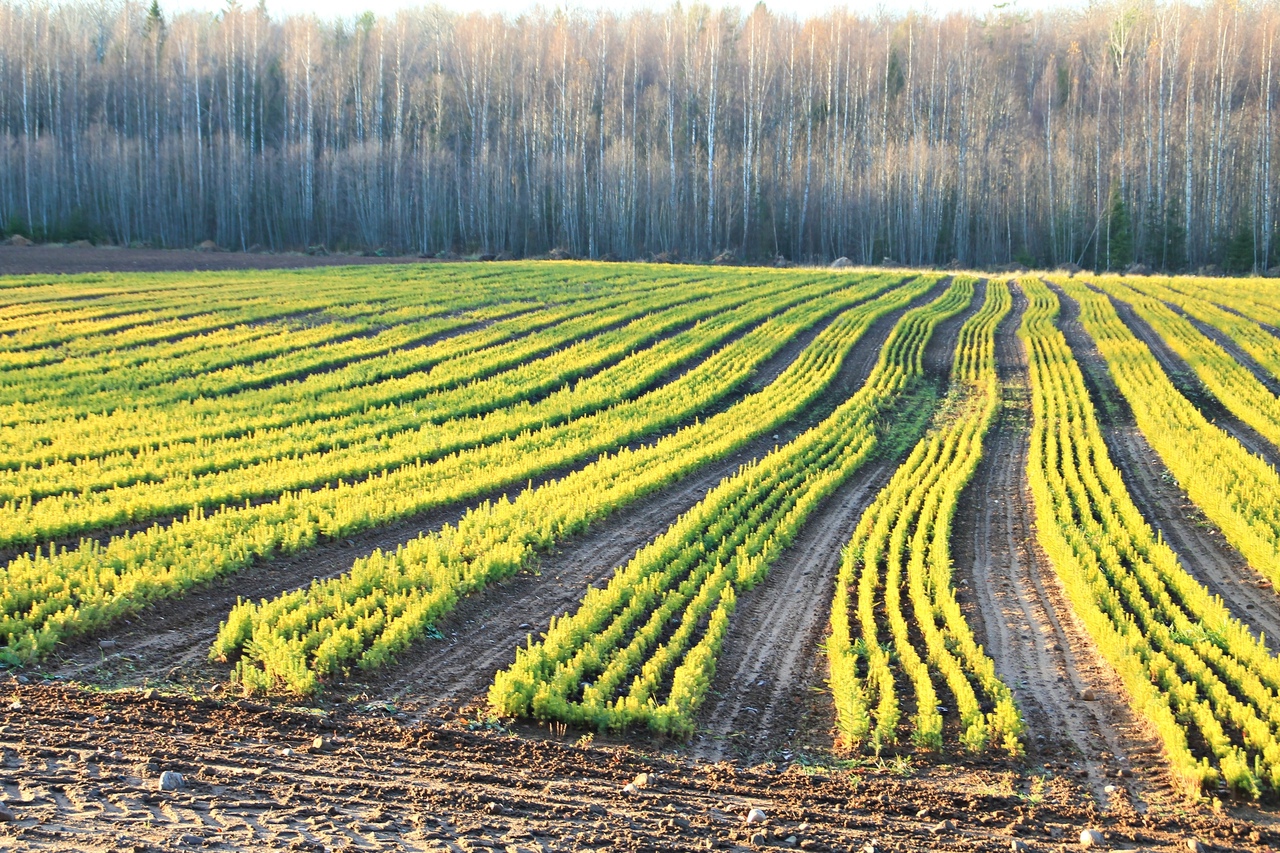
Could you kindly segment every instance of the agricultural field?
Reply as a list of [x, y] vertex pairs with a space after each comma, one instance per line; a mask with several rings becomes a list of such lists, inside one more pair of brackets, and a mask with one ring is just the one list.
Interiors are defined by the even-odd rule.
[[1280, 287], [1273, 280], [953, 273], [896, 269], [780, 269], [549, 261], [0, 276], [0, 848], [14, 849], [762, 850], [1055, 850], [1077, 847], [1085, 830], [1113, 850], [1271, 850], [1280, 840], [1280, 375]]

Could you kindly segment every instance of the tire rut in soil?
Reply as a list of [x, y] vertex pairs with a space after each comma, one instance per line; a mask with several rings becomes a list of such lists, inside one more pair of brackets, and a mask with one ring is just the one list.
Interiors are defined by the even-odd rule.
[[[718, 660], [707, 703], [699, 713], [697, 731], [688, 749], [694, 757], [712, 761], [737, 758], [752, 762], [776, 756], [786, 760], [800, 751], [831, 751], [834, 716], [825, 683], [829, 672], [822, 648], [829, 626], [831, 600], [842, 553], [861, 516], [910, 450], [912, 442], [905, 442], [893, 458], [876, 457], [817, 508], [759, 585], [741, 594]], [[980, 285], [966, 310], [937, 326], [923, 354], [925, 373], [940, 394], [944, 392], [960, 327], [980, 307], [985, 290]]]
[[1280, 637], [1280, 595], [1265, 586], [1267, 582], [1226, 539], [1219, 528], [1190, 499], [1136, 425], [1132, 411], [1114, 381], [1100, 352], [1078, 321], [1078, 305], [1060, 293], [1063, 309], [1059, 324], [1081, 368], [1099, 420], [1109, 455], [1121, 474], [1122, 481], [1147, 523], [1153, 527], [1179, 558], [1180, 565], [1213, 594], [1221, 597], [1230, 613], [1250, 627], [1255, 636]]
[[[1104, 788], [1110, 783], [1127, 789], [1141, 801], [1152, 786], [1163, 795], [1171, 791], [1159, 745], [1129, 710], [1119, 678], [1099, 655], [1081, 623], [1076, 619], [1052, 566], [1035, 537], [1035, 508], [1027, 476], [1031, 410], [1029, 376], [1025, 348], [1016, 333], [1028, 300], [1015, 289], [1013, 310], [996, 332], [997, 371], [1002, 389], [1002, 405], [984, 444], [983, 458], [958, 503], [952, 541], [959, 602], [980, 643], [995, 662], [997, 674], [1013, 691], [1027, 723], [1027, 759], [1075, 773], [1102, 804], [1109, 803]], [[1136, 774], [1132, 782], [1115, 781], [1122, 768]], [[1082, 701], [1085, 690], [1093, 691], [1094, 701]]]
[[[176, 681], [192, 686], [227, 680], [227, 666], [206, 661], [206, 653], [227, 613], [238, 599], [253, 600], [273, 597], [303, 587], [315, 579], [333, 578], [349, 570], [353, 562], [378, 550], [391, 551], [407, 541], [446, 523], [456, 523], [469, 509], [519, 489], [509, 485], [470, 500], [437, 508], [416, 516], [319, 545], [296, 555], [260, 562], [200, 586], [181, 596], [157, 602], [141, 611], [85, 636], [69, 640], [55, 657], [43, 665], [54, 675], [104, 686], [119, 687]], [[813, 325], [760, 366], [756, 374], [736, 392], [699, 416], [704, 417], [725, 409], [750, 392], [773, 381], [821, 331], [833, 321], [833, 317]], [[532, 479], [533, 488], [578, 470], [599, 458], [595, 455]], [[634, 448], [655, 442], [681, 428], [675, 425], [629, 445]], [[883, 327], [884, 319], [867, 333], [874, 334]], [[108, 650], [100, 647], [100, 639], [111, 644]], [[507, 582], [527, 582], [521, 575]], [[470, 606], [466, 599], [459, 607]]]
[[[566, 541], [541, 559], [538, 576], [524, 572], [464, 599], [437, 627], [446, 640], [421, 639], [400, 656], [400, 662], [370, 675], [364, 683], [343, 689], [363, 695], [400, 701], [408, 706], [427, 711], [442, 706], [460, 708], [482, 703], [496, 672], [514, 661], [516, 648], [531, 636], [536, 638], [547, 628], [551, 617], [575, 610], [588, 587], [605, 585], [616, 569], [744, 463], [759, 458], [822, 419], [864, 382], [878, 360], [879, 352], [897, 320], [910, 308], [926, 301], [937, 292], [937, 286], [908, 305], [875, 322], [849, 354], [829, 389], [801, 415], [769, 435], [762, 436], [725, 458], [708, 463], [677, 482], [596, 523], [590, 531]], [[792, 344], [785, 361], [777, 361], [752, 381], [758, 388], [772, 381], [802, 348]]]

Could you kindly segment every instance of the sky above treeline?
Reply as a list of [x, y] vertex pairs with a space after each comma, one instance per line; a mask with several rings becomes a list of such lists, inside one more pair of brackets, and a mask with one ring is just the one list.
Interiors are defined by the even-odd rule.
[[[1034, 11], [1038, 9], [1085, 5], [1081, 0], [1005, 0], [909, 0], [845, 2], [834, 0], [785, 0], [766, 3], [773, 12], [801, 18], [822, 16], [834, 9], [846, 8], [860, 15], [875, 16], [883, 12], [892, 15], [913, 11], [941, 16], [957, 12], [965, 12], [978, 16], [999, 11]], [[667, 0], [577, 0], [557, 3], [546, 0], [440, 0], [439, 5], [458, 12], [478, 11], [516, 16], [540, 6], [547, 9], [564, 8], [579, 10], [610, 10], [623, 12], [647, 8], [665, 9], [672, 4]], [[375, 0], [266, 0], [267, 12], [276, 18], [299, 14], [314, 14], [322, 18], [353, 17], [371, 10], [376, 14], [393, 14], [396, 10], [429, 5], [423, 0]], [[162, 0], [161, 5], [166, 13], [196, 10], [216, 12], [226, 7], [226, 0]], [[707, 5], [750, 7], [754, 2], [712, 2]], [[256, 0], [240, 0], [243, 6], [256, 5]]]

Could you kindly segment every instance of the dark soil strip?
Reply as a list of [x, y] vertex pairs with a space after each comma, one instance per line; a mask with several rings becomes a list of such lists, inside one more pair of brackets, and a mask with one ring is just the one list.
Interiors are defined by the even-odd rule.
[[1059, 292], [1063, 308], [1059, 324], [1081, 368], [1100, 421], [1109, 454], [1121, 473], [1125, 486], [1145, 519], [1177, 554], [1184, 569], [1223, 600], [1229, 611], [1258, 634], [1263, 632], [1270, 638], [1280, 637], [1280, 599], [1272, 589], [1264, 588], [1266, 582], [1225, 539], [1221, 532], [1188, 497], [1137, 427], [1131, 410], [1115, 384], [1099, 351], [1078, 320], [1079, 309], [1075, 302]]
[[[1027, 301], [1021, 291], [1014, 291], [1014, 309], [997, 330], [996, 355], [1003, 400], [997, 418], [985, 440], [982, 461], [961, 496], [954, 522], [952, 545], [958, 600], [977, 638], [994, 661], [1000, 678], [1013, 690], [1027, 725], [1027, 757], [1032, 764], [1076, 775], [1103, 805], [1124, 805], [1126, 795], [1137, 798], [1136, 808], [1154, 794], [1174, 797], [1159, 744], [1129, 710], [1123, 686], [1112, 668], [1099, 656], [1082, 623], [1075, 616], [1052, 565], [1036, 540], [1034, 504], [1027, 477], [1029, 434], [1032, 419], [1027, 356], [1017, 332]], [[1117, 797], [1108, 796], [1104, 789], [1110, 783], [1123, 790]]]

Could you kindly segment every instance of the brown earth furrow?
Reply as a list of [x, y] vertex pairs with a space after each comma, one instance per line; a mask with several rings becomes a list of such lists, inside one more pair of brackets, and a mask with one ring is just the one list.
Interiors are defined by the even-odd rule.
[[[997, 368], [1004, 402], [984, 444], [983, 459], [961, 498], [955, 520], [953, 552], [961, 606], [1003, 681], [1013, 690], [1026, 721], [1028, 756], [1034, 761], [1076, 773], [1101, 804], [1124, 806], [1123, 794], [1112, 797], [1103, 790], [1110, 784], [1126, 790], [1140, 809], [1151, 788], [1166, 794], [1168, 785], [1159, 745], [1129, 711], [1119, 679], [1100, 657], [1074, 614], [1049, 560], [1034, 537], [1035, 509], [1026, 474], [1031, 413], [1029, 377], [1025, 349], [1016, 334], [1027, 299], [1015, 290], [1013, 312], [997, 331]], [[1128, 782], [1117, 775], [1123, 771], [1136, 775]], [[1085, 690], [1093, 694], [1094, 700], [1082, 701]]]
[[[804, 717], [821, 718], [822, 713], [811, 707], [828, 672], [821, 648], [828, 631], [831, 599], [843, 547], [849, 541], [860, 518], [901, 461], [901, 453], [895, 459], [878, 458], [856, 474], [821, 505], [757, 587], [741, 594], [717, 662], [716, 672], [691, 745], [691, 754], [709, 761], [734, 757], [757, 761], [776, 754], [788, 757], [799, 749], [812, 747], [817, 732], [803, 732], [801, 743], [795, 740]], [[924, 359], [925, 374], [942, 390], [947, 382], [958, 332], [965, 320], [981, 306], [986, 288], [979, 286], [967, 310], [937, 326], [926, 348]], [[824, 745], [830, 749], [829, 732]]]
[[830, 732], [802, 732], [801, 723], [811, 701], [830, 702], [828, 693], [812, 696], [828, 676], [821, 648], [829, 629], [830, 600], [843, 546], [850, 540], [859, 518], [891, 476], [898, 460], [877, 459], [855, 475], [855, 479], [822, 505], [758, 587], [740, 594], [731, 626], [717, 662], [716, 674], [689, 750], [694, 757], [711, 761], [739, 759], [753, 763], [775, 757], [784, 761], [816, 742], [831, 748]]
[[[422, 640], [402, 656], [403, 663], [378, 674], [369, 695], [406, 698], [427, 709], [444, 703], [458, 708], [486, 695], [495, 672], [513, 662], [516, 648], [530, 636], [537, 637], [548, 625], [551, 617], [574, 610], [588, 586], [603, 584], [636, 551], [704, 497], [706, 493], [745, 462], [759, 458], [824, 417], [865, 381], [878, 359], [879, 351], [905, 308], [875, 322], [846, 359], [830, 389], [803, 414], [773, 434], [760, 437], [730, 456], [703, 466], [679, 482], [594, 525], [589, 532], [566, 543], [542, 559], [539, 577], [523, 574], [493, 586], [461, 603], [438, 627], [446, 640]], [[753, 386], [762, 387], [774, 379], [788, 361], [776, 363], [753, 379]], [[912, 304], [928, 300], [928, 293]]]
[[1221, 597], [1228, 610], [1257, 636], [1280, 637], [1280, 598], [1273, 589], [1266, 588], [1267, 582], [1228, 542], [1216, 525], [1190, 499], [1136, 425], [1133, 414], [1116, 385], [1099, 350], [1078, 321], [1078, 305], [1060, 292], [1063, 308], [1059, 325], [1080, 365], [1097, 412], [1110, 458], [1120, 470], [1123, 482], [1142, 515], [1176, 553], [1183, 568], [1212, 593]]

